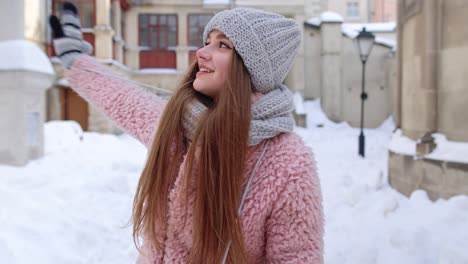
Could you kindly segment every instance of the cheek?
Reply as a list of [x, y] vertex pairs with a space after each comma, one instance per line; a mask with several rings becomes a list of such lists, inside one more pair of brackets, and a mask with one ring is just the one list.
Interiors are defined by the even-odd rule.
[[218, 69], [222, 79], [223, 79], [224, 82], [227, 78], [229, 73], [231, 58], [229, 57], [225, 57], [227, 58], [223, 58], [222, 62], [221, 60]]

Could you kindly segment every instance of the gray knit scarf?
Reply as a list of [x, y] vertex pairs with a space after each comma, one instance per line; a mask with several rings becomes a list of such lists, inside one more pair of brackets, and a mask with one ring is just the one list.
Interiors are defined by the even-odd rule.
[[[264, 140], [275, 136], [281, 133], [292, 132], [295, 124], [292, 116], [292, 112], [294, 108], [293, 96], [289, 90], [285, 85], [281, 84], [271, 91], [261, 96], [259, 100], [254, 102], [252, 106], [248, 145], [253, 146], [258, 144]], [[197, 122], [207, 107], [197, 100], [196, 100], [191, 104], [190, 111], [185, 111], [182, 119], [182, 123], [184, 130], [185, 137], [190, 140], [192, 138]]]

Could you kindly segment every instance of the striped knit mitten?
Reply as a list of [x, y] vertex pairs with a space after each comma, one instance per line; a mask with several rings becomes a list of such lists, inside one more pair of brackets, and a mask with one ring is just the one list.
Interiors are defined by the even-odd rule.
[[54, 15], [50, 16], [49, 20], [53, 33], [54, 40], [53, 43], [55, 51], [62, 63], [64, 67], [68, 69], [73, 63], [77, 56], [81, 54], [90, 54], [92, 51], [92, 46], [87, 42], [83, 40], [83, 35], [81, 31], [81, 26], [77, 8], [74, 4], [67, 2], [63, 3], [63, 9], [61, 21]]

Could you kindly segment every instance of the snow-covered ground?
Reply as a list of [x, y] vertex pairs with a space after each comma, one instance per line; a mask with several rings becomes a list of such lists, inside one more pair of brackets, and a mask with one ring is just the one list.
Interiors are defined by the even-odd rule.
[[[128, 224], [130, 217], [133, 195], [145, 159], [146, 151], [142, 145], [128, 135], [115, 136], [92, 133], [82, 133], [75, 122], [48, 122], [45, 128], [46, 144], [44, 157], [20, 168], [0, 165], [0, 263], [23, 264], [102, 263], [123, 264], [134, 263], [136, 253]], [[390, 188], [387, 182], [387, 150], [394, 127], [392, 120], [387, 120], [379, 129], [366, 129], [366, 159], [357, 156], [357, 139], [359, 131], [344, 123], [337, 124], [329, 121], [320, 109], [318, 101], [305, 102], [304, 108], [308, 115], [308, 129], [295, 129], [313, 149], [317, 158], [323, 193], [326, 219], [325, 256], [326, 263], [340, 264], [349, 263], [363, 264], [370, 263], [412, 263], [431, 264], [468, 263], [468, 196], [462, 196], [431, 202], [423, 191], [417, 191], [408, 199]]]

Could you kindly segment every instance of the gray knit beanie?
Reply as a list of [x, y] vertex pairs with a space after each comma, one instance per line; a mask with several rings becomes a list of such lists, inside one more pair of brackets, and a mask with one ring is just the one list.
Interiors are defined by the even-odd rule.
[[255, 88], [262, 93], [267, 93], [283, 82], [290, 69], [299, 49], [302, 38], [301, 30], [294, 20], [286, 18], [281, 15], [251, 8], [236, 8], [223, 11], [215, 15], [206, 26], [203, 35], [203, 39], [206, 40], [210, 32], [217, 29], [224, 33], [233, 44], [248, 70]]

